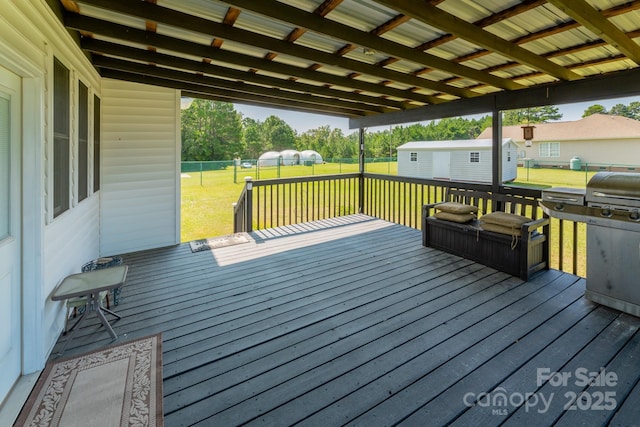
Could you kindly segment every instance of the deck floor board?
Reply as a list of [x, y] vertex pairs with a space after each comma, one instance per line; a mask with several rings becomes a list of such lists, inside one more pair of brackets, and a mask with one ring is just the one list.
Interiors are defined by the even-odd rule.
[[[640, 417], [640, 367], [637, 362], [640, 349], [640, 319], [592, 303], [584, 298], [585, 279], [553, 270], [542, 272], [527, 282], [473, 262], [422, 246], [420, 231], [361, 215], [351, 216], [253, 232], [249, 243], [192, 253], [188, 244], [121, 255], [130, 269], [120, 303], [112, 308], [124, 317], [112, 323], [120, 342], [161, 331], [163, 335], [163, 384], [165, 426], [218, 425], [404, 425], [573, 425], [634, 424]], [[537, 382], [538, 368], [574, 375], [578, 367], [597, 372], [603, 366], [621, 378], [614, 386], [579, 387], [573, 378], [565, 388]], [[590, 397], [600, 391], [615, 392], [615, 409], [601, 411], [591, 410], [566, 411], [564, 392], [581, 392], [585, 388]], [[97, 320], [86, 321], [64, 354], [68, 356], [112, 343]], [[483, 405], [478, 396], [496, 397], [502, 392], [508, 397], [536, 393], [555, 398], [544, 412], [522, 405]], [[62, 335], [53, 353], [68, 339]]]

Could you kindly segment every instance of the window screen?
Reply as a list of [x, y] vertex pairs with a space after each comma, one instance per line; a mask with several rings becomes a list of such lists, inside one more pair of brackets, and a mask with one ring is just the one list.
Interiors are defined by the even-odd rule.
[[58, 60], [54, 58], [54, 85], [53, 89], [54, 109], [53, 114], [54, 118], [53, 165], [53, 214], [54, 218], [69, 209], [70, 159], [70, 143], [69, 120], [70, 107], [69, 82], [69, 70]]
[[88, 107], [88, 88], [81, 82], [79, 82], [78, 87], [78, 200], [81, 201], [87, 198], [88, 194]]
[[539, 153], [540, 157], [560, 157], [560, 142], [544, 142], [540, 144]]

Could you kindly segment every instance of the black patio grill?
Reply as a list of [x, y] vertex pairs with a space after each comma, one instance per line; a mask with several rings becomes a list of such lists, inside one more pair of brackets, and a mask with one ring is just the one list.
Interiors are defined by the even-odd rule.
[[587, 185], [586, 190], [560, 187], [543, 190], [541, 206], [545, 213], [552, 217], [586, 223], [587, 227], [587, 262], [586, 297], [593, 301], [640, 317], [640, 173], [599, 172], [593, 176]]

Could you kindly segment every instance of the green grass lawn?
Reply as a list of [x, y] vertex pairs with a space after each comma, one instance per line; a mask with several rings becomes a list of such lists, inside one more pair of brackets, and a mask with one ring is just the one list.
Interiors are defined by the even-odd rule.
[[[358, 164], [344, 164], [328, 163], [314, 166], [289, 166], [277, 168], [236, 169], [238, 183], [234, 183], [234, 168], [216, 171], [194, 172], [183, 174], [182, 181], [182, 231], [181, 240], [184, 242], [192, 240], [229, 234], [233, 232], [232, 203], [236, 202], [243, 188], [245, 175], [258, 179], [267, 179], [281, 177], [287, 177], [358, 172]], [[519, 168], [517, 180], [512, 184], [533, 187], [547, 187], [551, 186], [584, 187], [587, 181], [595, 172], [574, 171], [561, 169]], [[366, 172], [396, 175], [397, 171], [397, 163], [366, 163]]]
[[[278, 168], [274, 167], [266, 168], [237, 169], [236, 176], [237, 183], [234, 183], [234, 170], [232, 166], [225, 170], [183, 173], [181, 180], [181, 190], [182, 194], [181, 207], [181, 241], [186, 242], [199, 239], [224, 235], [233, 233], [233, 212], [232, 203], [236, 202], [244, 186], [244, 177], [250, 176], [254, 179], [265, 179], [278, 178], [278, 173], [281, 178], [289, 177], [346, 173], [358, 173], [358, 163], [348, 164], [327, 163], [310, 166], [285, 166]], [[386, 173], [395, 175], [397, 171], [397, 163], [367, 163], [365, 171], [375, 173]]]
[[[256, 179], [259, 171], [255, 167], [251, 169], [236, 169], [238, 183], [234, 183], [234, 171], [232, 167], [225, 170], [187, 173], [182, 175], [182, 231], [181, 238], [183, 242], [233, 233], [233, 212], [232, 203], [236, 202], [243, 188], [245, 176], [251, 176]], [[575, 187], [585, 187], [587, 181], [595, 172], [574, 171], [558, 169], [518, 168], [518, 179], [512, 184], [538, 188], [554, 186]], [[564, 245], [562, 254], [559, 253], [559, 225], [557, 220], [553, 220], [551, 233], [552, 263], [551, 267], [572, 272], [574, 231], [572, 223], [566, 224], [563, 230]], [[358, 164], [338, 164], [328, 163], [322, 165], [281, 167], [279, 171], [280, 177], [320, 175], [358, 172]], [[586, 276], [585, 235], [584, 224], [578, 224], [576, 237], [578, 249], [577, 266], [577, 274]], [[366, 172], [397, 175], [397, 163], [367, 163]], [[260, 168], [259, 179], [278, 178], [278, 168]]]
[[[586, 224], [574, 224], [570, 222], [565, 223], [561, 231], [559, 220], [552, 218], [551, 223], [550, 260], [552, 268], [572, 272], [586, 278]], [[517, 180], [512, 184], [539, 188], [560, 187], [585, 188], [588, 181], [596, 172], [575, 171], [566, 169], [526, 168], [518, 168]], [[574, 244], [577, 248], [577, 257], [573, 258], [573, 250]], [[559, 242], [561, 234], [564, 242], [561, 249]]]
[[540, 187], [544, 188], [553, 187], [565, 187], [584, 188], [589, 180], [596, 172], [575, 171], [566, 169], [528, 168], [518, 168], [517, 179], [512, 184], [533, 187]]

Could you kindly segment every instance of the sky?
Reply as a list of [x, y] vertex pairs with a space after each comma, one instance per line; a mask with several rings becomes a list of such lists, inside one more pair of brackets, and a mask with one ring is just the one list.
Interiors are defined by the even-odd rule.
[[[272, 115], [278, 116], [292, 127], [299, 134], [311, 129], [327, 125], [333, 128], [340, 128], [346, 136], [356, 130], [348, 128], [348, 119], [339, 117], [297, 112], [286, 110], [261, 107], [239, 104], [234, 104], [235, 109], [246, 117], [261, 121]], [[563, 114], [562, 121], [574, 121], [580, 119], [585, 109], [592, 105], [597, 104], [603, 105], [608, 110], [613, 106], [620, 103], [626, 105], [634, 101], [640, 101], [640, 97], [628, 97], [608, 100], [591, 101], [582, 103], [568, 104], [558, 106], [560, 112]]]

